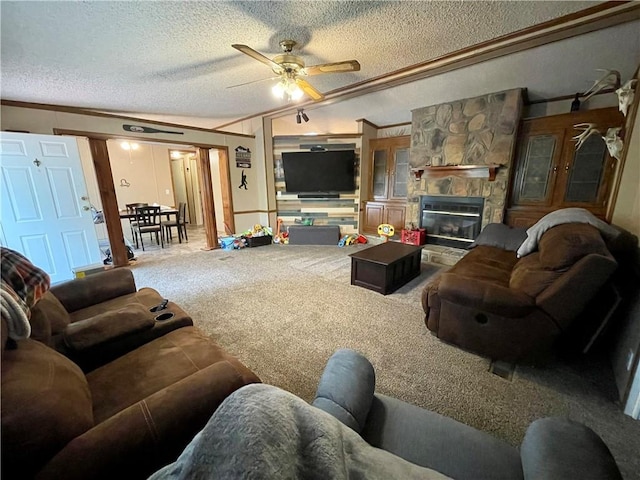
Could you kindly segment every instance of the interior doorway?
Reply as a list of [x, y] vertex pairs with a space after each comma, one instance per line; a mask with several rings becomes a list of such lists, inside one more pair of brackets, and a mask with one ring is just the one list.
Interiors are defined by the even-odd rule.
[[200, 192], [197, 168], [196, 152], [189, 150], [170, 150], [171, 172], [173, 186], [176, 205], [183, 202], [187, 204], [186, 217], [186, 221], [192, 225], [202, 225], [203, 221], [202, 209], [200, 200]]
[[[148, 138], [132, 135], [115, 135], [111, 134], [54, 128], [54, 135], [67, 135], [86, 138], [88, 142], [87, 146], [88, 155], [84, 156], [83, 163], [86, 159], [91, 165], [87, 172], [92, 171], [95, 176], [88, 174], [96, 183], [96, 199], [100, 198], [106, 228], [113, 256], [113, 266], [125, 266], [129, 264], [126, 246], [123, 240], [124, 234], [119, 213], [119, 208], [114, 179], [107, 141], [112, 140], [121, 140], [137, 142], [147, 142]], [[161, 139], [154, 139], [153, 143], [173, 144], [186, 149], [195, 149], [201, 189], [201, 199], [203, 212], [208, 212], [204, 217], [204, 227], [206, 243], [203, 249], [211, 250], [219, 247], [216, 226], [214, 222], [214, 196], [210, 178], [211, 174], [211, 166], [209, 160], [209, 151], [213, 149], [219, 152], [223, 160], [220, 164], [221, 169], [225, 169], [225, 175], [221, 175], [222, 182], [220, 186], [227, 201], [224, 210], [224, 218], [229, 217], [231, 224], [234, 216], [230, 180], [228, 147], [196, 143], [183, 143]], [[170, 162], [167, 154], [167, 169], [170, 170]]]

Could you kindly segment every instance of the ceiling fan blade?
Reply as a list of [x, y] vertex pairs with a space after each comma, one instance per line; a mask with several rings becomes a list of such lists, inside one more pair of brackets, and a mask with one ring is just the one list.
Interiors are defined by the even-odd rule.
[[279, 77], [268, 77], [270, 78], [265, 78], [247, 82], [233, 85], [225, 87], [228, 89], [247, 85], [261, 82], [281, 78]]
[[324, 64], [316, 65], [305, 67], [304, 71], [306, 72], [306, 75], [316, 75], [320, 74], [341, 72], [360, 71], [360, 63], [356, 60], [349, 60], [347, 61]]
[[246, 45], [238, 44], [233, 44], [232, 47], [245, 54], [263, 63], [276, 71], [282, 71], [282, 67], [268, 58]]
[[307, 82], [299, 77], [295, 79], [297, 85], [310, 97], [315, 101], [322, 100], [325, 96], [317, 90]]

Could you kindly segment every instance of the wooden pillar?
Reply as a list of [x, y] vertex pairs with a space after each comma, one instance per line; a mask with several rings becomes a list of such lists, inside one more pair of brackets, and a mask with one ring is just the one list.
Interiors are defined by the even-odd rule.
[[118, 267], [125, 266], [129, 264], [119, 213], [113, 178], [107, 147], [107, 143], [105, 139], [93, 138], [89, 137], [89, 143], [97, 180], [110, 246], [114, 266]]
[[211, 250], [219, 248], [217, 237], [216, 221], [215, 214], [212, 183], [210, 159], [209, 154], [209, 149], [198, 147], [196, 153], [198, 165], [199, 178], [203, 211], [204, 225], [206, 237], [206, 245], [203, 250]]
[[231, 234], [235, 232], [235, 223], [232, 203], [231, 179], [229, 161], [228, 148], [218, 149], [219, 162], [219, 172], [221, 181], [220, 184], [223, 207], [225, 225], [229, 229]]

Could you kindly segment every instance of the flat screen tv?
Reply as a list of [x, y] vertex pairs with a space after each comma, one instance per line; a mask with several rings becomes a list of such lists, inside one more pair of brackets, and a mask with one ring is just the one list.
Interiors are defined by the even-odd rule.
[[286, 188], [287, 193], [324, 193], [355, 192], [355, 152], [351, 150], [328, 151], [283, 152], [282, 158]]

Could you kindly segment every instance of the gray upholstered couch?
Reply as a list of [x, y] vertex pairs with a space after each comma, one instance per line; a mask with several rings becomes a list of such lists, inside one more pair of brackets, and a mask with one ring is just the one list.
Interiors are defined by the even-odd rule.
[[485, 433], [438, 414], [374, 392], [375, 386], [375, 372], [370, 362], [356, 351], [344, 349], [336, 352], [329, 360], [321, 379], [313, 405], [329, 413], [360, 434], [368, 443], [421, 466], [430, 468], [457, 480], [502, 479], [508, 480], [527, 479], [545, 480], [590, 479], [605, 480], [622, 478], [615, 462], [607, 447], [596, 433], [584, 425], [562, 418], [545, 418], [536, 420], [529, 426], [519, 450]]

